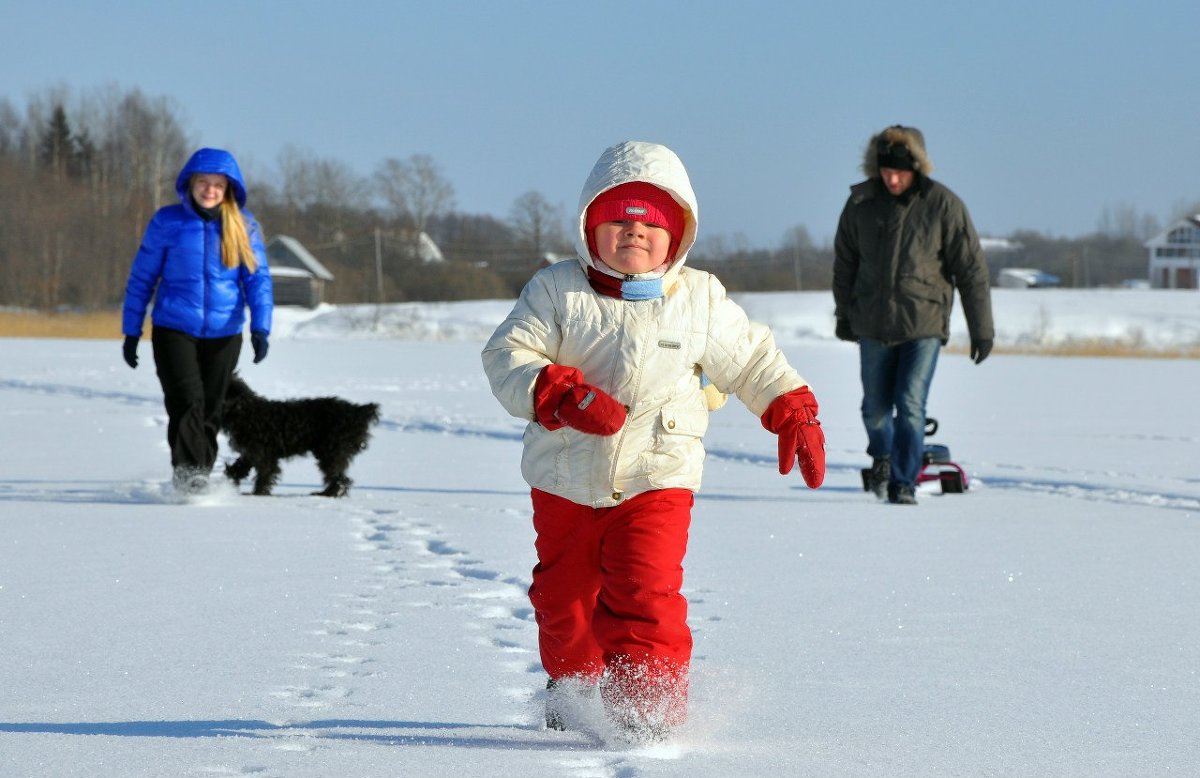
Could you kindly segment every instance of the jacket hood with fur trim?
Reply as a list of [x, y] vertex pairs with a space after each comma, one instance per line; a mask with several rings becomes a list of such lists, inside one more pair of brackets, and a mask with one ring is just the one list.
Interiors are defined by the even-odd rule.
[[575, 240], [579, 261], [585, 269], [596, 266], [588, 247], [586, 232], [586, 214], [588, 208], [598, 195], [619, 185], [636, 181], [652, 184], [667, 192], [685, 211], [686, 225], [673, 261], [663, 277], [663, 288], [670, 289], [684, 264], [688, 253], [696, 240], [698, 220], [698, 204], [687, 173], [680, 158], [670, 149], [659, 144], [637, 141], [627, 141], [608, 147], [596, 162], [583, 187], [579, 202]]
[[864, 152], [862, 171], [869, 178], [879, 178], [880, 174], [877, 149], [880, 142], [901, 143], [907, 147], [914, 160], [915, 172], [928, 177], [934, 169], [926, 150], [924, 136], [917, 128], [900, 125], [893, 125], [871, 137]]

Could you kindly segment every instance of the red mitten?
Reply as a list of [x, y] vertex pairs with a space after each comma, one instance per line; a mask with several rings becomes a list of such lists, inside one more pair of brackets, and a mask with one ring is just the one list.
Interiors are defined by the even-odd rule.
[[803, 387], [776, 397], [761, 417], [764, 428], [778, 435], [779, 472], [784, 475], [789, 474], [798, 457], [801, 473], [807, 485], [814, 490], [822, 484], [825, 472], [825, 439], [817, 418], [818, 404], [808, 387]]
[[565, 425], [585, 433], [608, 436], [617, 433], [624, 424], [627, 413], [625, 407], [605, 392], [584, 382], [582, 374], [577, 368], [551, 364], [541, 370], [534, 388], [534, 407], [537, 420], [548, 430], [556, 430]]

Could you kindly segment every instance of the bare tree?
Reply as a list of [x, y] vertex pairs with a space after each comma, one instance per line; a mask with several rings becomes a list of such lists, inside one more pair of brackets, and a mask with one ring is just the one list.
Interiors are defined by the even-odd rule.
[[535, 262], [540, 261], [545, 253], [553, 249], [558, 249], [566, 242], [564, 237], [562, 208], [551, 205], [540, 192], [531, 191], [522, 195], [515, 200], [511, 209], [509, 221], [521, 244], [528, 249]]
[[1106, 206], [1102, 209], [1098, 224], [1098, 233], [1111, 238], [1133, 238], [1144, 241], [1150, 238], [1160, 230], [1157, 218], [1148, 213], [1140, 213], [1134, 204], [1120, 203], [1114, 206]]
[[420, 258], [420, 246], [421, 236], [427, 229], [433, 216], [453, 208], [454, 188], [441, 174], [433, 159], [427, 155], [417, 154], [403, 161], [392, 158], [387, 159], [379, 165], [375, 174], [376, 191], [396, 218], [409, 220], [412, 228], [410, 250], [411, 258]]
[[[96, 109], [106, 101], [94, 99], [73, 100], [66, 87], [55, 87], [27, 100], [24, 121], [6, 100], [0, 108], [0, 187], [24, 193], [6, 204], [5, 215], [0, 220], [0, 254], [4, 267], [0, 290], [4, 303], [45, 307], [64, 305], [105, 306], [118, 301], [130, 260], [150, 210], [149, 196], [132, 197], [128, 178], [107, 175], [120, 158], [111, 139], [119, 139], [125, 149], [131, 141], [126, 128], [98, 120], [107, 114]], [[110, 89], [107, 103], [114, 106], [125, 100], [125, 96]], [[178, 153], [170, 164], [181, 164]]]
[[128, 179], [134, 189], [147, 192], [150, 199], [150, 209], [154, 210], [176, 199], [174, 188], [175, 177], [190, 151], [184, 134], [172, 111], [172, 101], [164, 97], [149, 99], [137, 89], [125, 96], [118, 109], [116, 130], [119, 135], [109, 139], [110, 145], [117, 153], [117, 159], [124, 163]]
[[784, 254], [791, 260], [795, 282], [795, 291], [801, 291], [804, 287], [804, 265], [814, 252], [815, 248], [807, 228], [803, 225], [796, 225], [785, 233], [783, 244]]
[[346, 165], [336, 160], [318, 157], [310, 152], [289, 145], [279, 153], [277, 160], [280, 176], [280, 187], [278, 193], [286, 213], [284, 230], [295, 233], [299, 219], [305, 219], [323, 242], [339, 240], [346, 227], [345, 217], [348, 212], [364, 210], [368, 203], [369, 184]]
[[0, 98], [0, 156], [16, 154], [20, 146], [22, 129], [22, 124], [19, 114], [7, 98]]
[[1176, 202], [1172, 209], [1171, 221], [1172, 223], [1178, 219], [1192, 217], [1200, 215], [1200, 201], [1190, 201], [1182, 200]]

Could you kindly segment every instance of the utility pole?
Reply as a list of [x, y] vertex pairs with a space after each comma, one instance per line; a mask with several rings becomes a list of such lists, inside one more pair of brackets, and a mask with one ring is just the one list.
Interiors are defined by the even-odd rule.
[[796, 291], [802, 291], [802, 277], [801, 254], [800, 243], [797, 235], [797, 240], [793, 247], [793, 259]]
[[381, 231], [377, 226], [374, 231], [375, 243], [375, 262], [377, 293], [377, 303], [375, 315], [374, 329], [378, 330], [380, 325], [381, 313], [382, 305], [384, 301], [382, 268]]

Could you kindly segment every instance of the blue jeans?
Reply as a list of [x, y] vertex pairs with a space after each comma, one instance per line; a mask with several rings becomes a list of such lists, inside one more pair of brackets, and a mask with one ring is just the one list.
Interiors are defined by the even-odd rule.
[[926, 403], [941, 344], [939, 338], [925, 338], [891, 345], [863, 337], [860, 341], [860, 368], [864, 395], [861, 408], [862, 417], [868, 438], [867, 452], [873, 459], [890, 458], [891, 464], [890, 484], [901, 486], [914, 486], [922, 468]]

